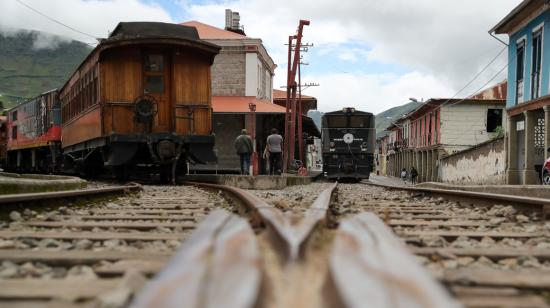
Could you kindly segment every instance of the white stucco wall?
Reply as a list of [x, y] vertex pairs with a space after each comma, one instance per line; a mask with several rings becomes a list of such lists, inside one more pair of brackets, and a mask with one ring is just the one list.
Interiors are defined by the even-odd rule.
[[501, 138], [472, 149], [441, 159], [439, 163], [440, 178], [442, 182], [447, 183], [469, 185], [488, 185], [505, 184], [506, 180], [505, 173], [505, 163], [506, 157], [504, 149], [504, 139]]
[[257, 96], [258, 92], [258, 65], [259, 61], [258, 57], [256, 53], [246, 53], [245, 60], [245, 96]]
[[[500, 104], [485, 104], [464, 103], [441, 107], [441, 144], [447, 151], [450, 154], [489, 140], [493, 137], [493, 134], [487, 132], [487, 109], [504, 109], [504, 105]], [[503, 112], [503, 117], [502, 124], [505, 125], [505, 112]]]

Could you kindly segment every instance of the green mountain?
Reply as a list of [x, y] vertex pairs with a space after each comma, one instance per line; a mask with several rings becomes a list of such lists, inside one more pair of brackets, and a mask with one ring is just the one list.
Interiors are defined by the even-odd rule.
[[376, 126], [377, 138], [382, 136], [386, 133], [385, 129], [404, 115], [415, 109], [423, 103], [417, 102], [411, 102], [406, 104], [396, 107], [391, 108], [376, 115]]
[[321, 119], [324, 113], [316, 110], [312, 110], [308, 112], [307, 116], [311, 118], [314, 122], [319, 130], [320, 132], [321, 128]]
[[0, 32], [0, 101], [4, 102], [6, 108], [44, 92], [63, 85], [77, 67], [91, 51], [91, 47], [83, 43], [41, 32], [22, 30], [9, 34]]

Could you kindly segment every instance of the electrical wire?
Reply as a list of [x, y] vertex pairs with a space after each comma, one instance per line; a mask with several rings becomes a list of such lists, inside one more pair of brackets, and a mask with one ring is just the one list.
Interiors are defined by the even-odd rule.
[[[434, 106], [436, 106], [435, 110], [439, 109], [442, 106], [446, 104], [453, 99], [464, 90], [468, 87], [485, 71], [494, 63], [507, 48], [508, 47], [503, 47], [496, 56], [492, 58], [490, 62], [480, 71], [464, 86], [450, 98], [441, 104], [436, 104], [428, 102], [425, 102], [421, 105], [415, 109], [408, 113], [408, 114], [413, 112], [417, 110], [419, 108], [425, 105]], [[484, 88], [487, 84], [484, 84], [480, 90], [478, 90], [468, 97], [475, 95], [478, 92]], [[494, 76], [491, 80], [495, 78]], [[405, 116], [407, 115], [402, 115]]]
[[24, 6], [38, 14], [50, 20], [51, 21], [56, 23], [80, 34], [85, 35], [92, 38], [96, 40], [98, 39], [98, 37], [84, 32], [67, 25], [35, 9], [29, 5], [20, 0], [16, 0], [18, 3]]

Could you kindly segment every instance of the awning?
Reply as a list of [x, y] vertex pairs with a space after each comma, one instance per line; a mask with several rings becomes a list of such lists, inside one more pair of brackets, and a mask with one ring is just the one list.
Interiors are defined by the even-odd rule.
[[255, 104], [256, 108], [255, 113], [285, 113], [286, 109], [278, 105], [258, 99], [252, 96], [213, 96], [212, 101], [213, 113], [247, 113], [251, 112], [250, 108], [250, 104]]
[[[282, 121], [284, 121], [284, 115], [286, 111], [286, 108], [281, 106], [260, 100], [255, 97], [241, 96], [212, 96], [212, 102], [213, 112], [217, 114], [237, 114], [250, 113], [250, 104], [253, 103], [256, 105], [256, 114], [270, 114], [278, 117], [280, 116]], [[312, 119], [306, 116], [302, 116], [303, 131], [311, 136], [321, 137], [321, 134], [319, 130]]]

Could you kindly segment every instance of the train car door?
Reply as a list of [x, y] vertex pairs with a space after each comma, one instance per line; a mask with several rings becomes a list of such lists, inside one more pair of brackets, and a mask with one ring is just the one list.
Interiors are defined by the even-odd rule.
[[143, 84], [144, 90], [144, 94], [150, 95], [155, 98], [157, 105], [157, 111], [153, 126], [153, 132], [169, 132], [172, 126], [171, 123], [172, 118], [171, 115], [171, 98], [170, 69], [171, 67], [169, 53], [162, 51], [146, 51], [144, 59], [144, 65], [143, 76], [144, 80]]

